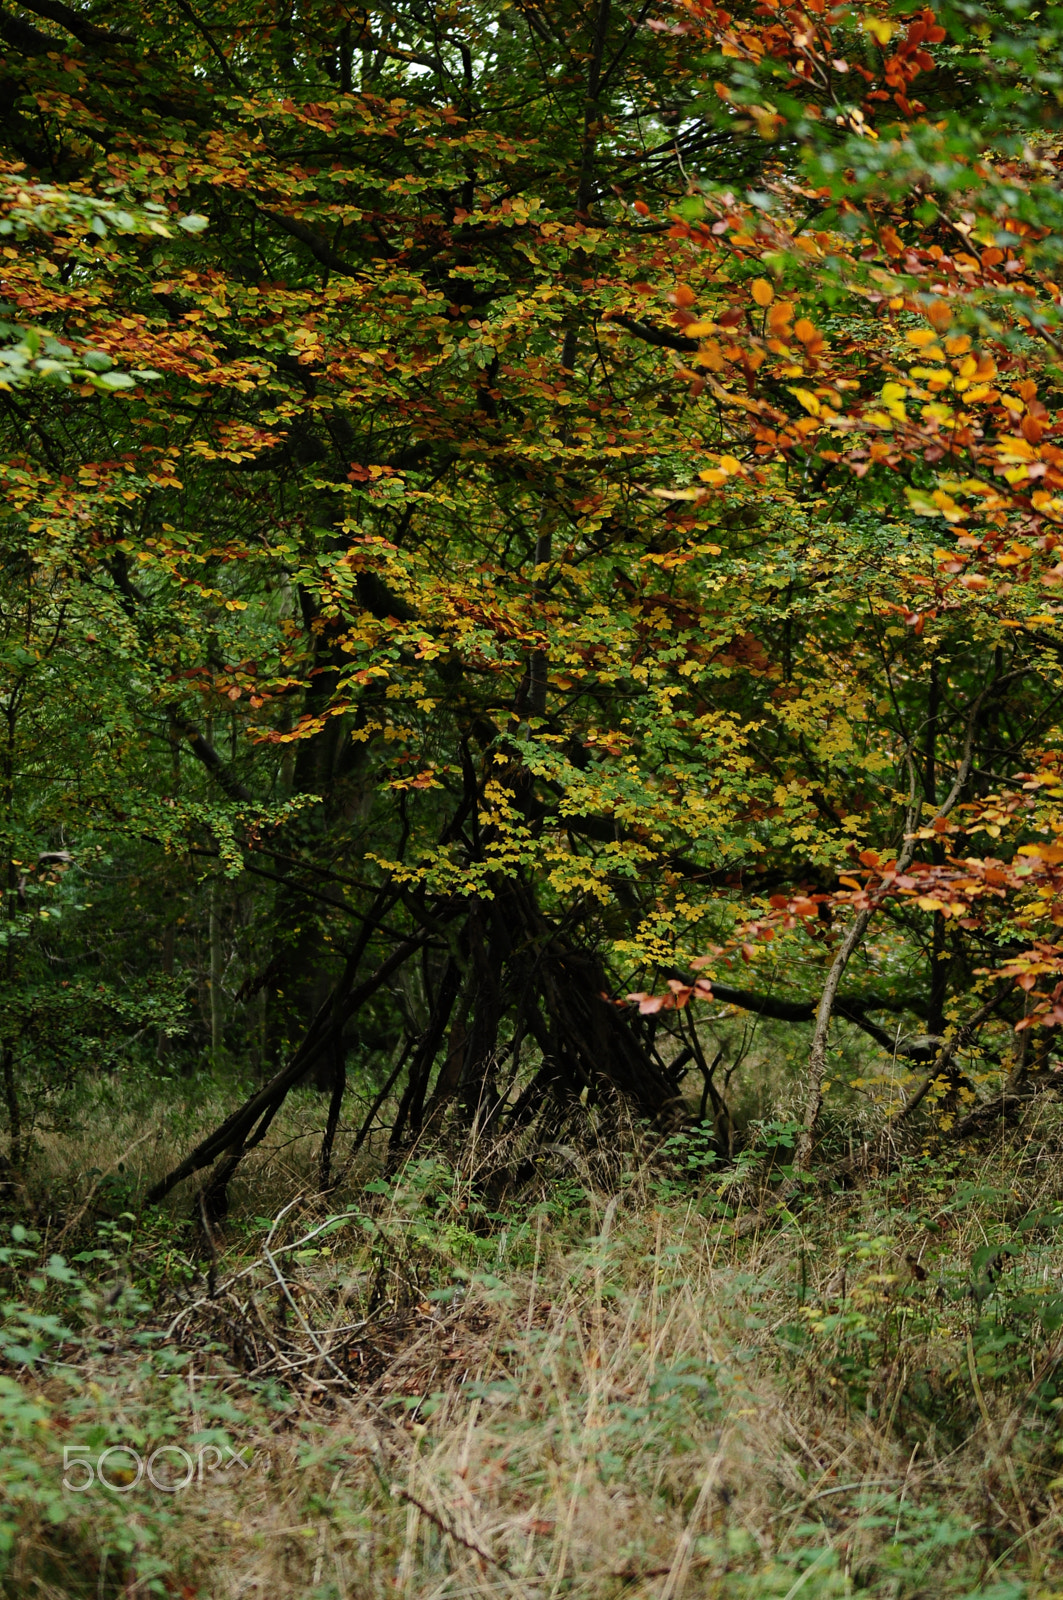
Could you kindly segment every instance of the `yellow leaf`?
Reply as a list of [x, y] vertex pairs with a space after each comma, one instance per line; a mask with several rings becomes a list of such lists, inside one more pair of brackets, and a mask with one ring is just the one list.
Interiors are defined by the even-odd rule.
[[871, 35], [881, 47], [886, 47], [894, 31], [894, 23], [888, 19], [872, 17], [865, 17], [862, 24], [864, 31]]
[[774, 299], [774, 290], [769, 280], [758, 278], [752, 283], [752, 293], [754, 300], [757, 305], [765, 308], [771, 304]]
[[814, 417], [820, 416], [822, 409], [819, 401], [815, 395], [807, 389], [794, 387], [789, 390], [803, 407]]

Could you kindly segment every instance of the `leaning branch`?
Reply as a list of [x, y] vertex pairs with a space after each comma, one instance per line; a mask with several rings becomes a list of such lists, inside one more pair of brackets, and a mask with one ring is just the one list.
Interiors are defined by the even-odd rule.
[[292, 1087], [306, 1075], [332, 1046], [337, 1033], [357, 1010], [426, 942], [428, 935], [424, 934], [407, 940], [366, 980], [349, 994], [338, 1008], [333, 996], [318, 1009], [302, 1042], [288, 1063], [260, 1090], [251, 1096], [164, 1178], [148, 1192], [148, 1204], [158, 1203], [181, 1181], [210, 1164], [226, 1151], [239, 1151], [259, 1118], [272, 1117]]
[[[84, 13], [56, 0], [22, 0], [22, 9], [53, 22], [65, 29], [86, 46], [100, 46], [106, 48], [128, 48], [133, 41], [133, 35], [127, 31], [112, 32], [101, 28], [89, 20]], [[58, 41], [51, 40], [53, 47]]]

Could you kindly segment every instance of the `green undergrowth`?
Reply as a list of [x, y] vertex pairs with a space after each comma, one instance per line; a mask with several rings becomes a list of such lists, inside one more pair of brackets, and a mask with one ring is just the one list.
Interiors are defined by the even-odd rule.
[[790, 1124], [762, 1124], [739, 1165], [724, 1169], [699, 1134], [679, 1135], [640, 1159], [597, 1161], [558, 1146], [521, 1190], [499, 1194], [489, 1172], [423, 1154], [389, 1177], [372, 1163], [327, 1205], [295, 1187], [284, 1214], [259, 1215], [253, 1181], [208, 1244], [188, 1195], [169, 1210], [142, 1211], [123, 1182], [99, 1183], [65, 1212], [43, 1188], [10, 1186], [0, 1242], [0, 1592], [9, 1596], [349, 1597], [484, 1595], [812, 1600], [858, 1595], [1046, 1600], [1063, 1593], [1063, 1182], [1059, 1109], [1041, 1105], [1026, 1123], [967, 1146], [942, 1143], [855, 1168], [846, 1185], [793, 1184]]

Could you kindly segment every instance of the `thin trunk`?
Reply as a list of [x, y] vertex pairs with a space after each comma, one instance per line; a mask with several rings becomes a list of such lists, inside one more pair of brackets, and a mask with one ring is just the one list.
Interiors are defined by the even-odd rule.
[[252, 1069], [256, 1079], [261, 1079], [268, 1062], [268, 999], [267, 988], [264, 983], [256, 996], [251, 1013], [252, 1055]]
[[337, 1188], [341, 1185], [349, 1172], [355, 1158], [370, 1134], [374, 1122], [384, 1102], [393, 1089], [414, 1045], [414, 1039], [408, 1038], [383, 1086], [375, 1098], [365, 1119], [348, 1152], [347, 1158], [332, 1187]]
[[[544, 498], [540, 514], [535, 547], [535, 575], [534, 596], [537, 602], [544, 602], [548, 593], [545, 570], [552, 558], [554, 528], [558, 519], [558, 506], [554, 501]], [[545, 649], [532, 652], [529, 663], [528, 686], [528, 707], [530, 715], [540, 717], [545, 716], [547, 700], [547, 684], [549, 669], [549, 654]], [[563, 339], [560, 361], [564, 373], [572, 372], [575, 364], [577, 340], [575, 330], [569, 329]], [[558, 436], [563, 448], [568, 442], [568, 426], [563, 426]]]
[[[948, 970], [945, 917], [942, 912], [934, 912], [930, 950], [929, 993], [926, 1021], [927, 1034], [940, 1037], [944, 1029], [944, 1010], [947, 993]], [[940, 718], [940, 662], [936, 657], [931, 660], [928, 705], [925, 763], [925, 796], [931, 806], [937, 805], [936, 769], [937, 765], [937, 746]], [[931, 846], [931, 858], [936, 865], [941, 865], [945, 859], [942, 845], [935, 840]]]
[[[9, 695], [6, 716], [6, 735], [3, 757], [3, 811], [6, 834], [7, 859], [5, 908], [8, 931], [4, 960], [4, 982], [9, 997], [13, 998], [16, 941], [14, 937], [17, 897], [17, 873], [12, 854], [13, 830], [16, 707], [15, 694], [13, 690]], [[21, 1165], [22, 1147], [21, 1115], [14, 1066], [14, 1042], [6, 1039], [2, 1045], [2, 1065], [4, 1093], [9, 1125], [9, 1157], [12, 1168], [17, 1169]]]
[[495, 1100], [498, 1038], [504, 1005], [504, 978], [507, 962], [512, 953], [510, 927], [517, 925], [519, 916], [510, 893], [503, 892], [486, 906], [486, 928], [481, 930], [472, 951], [475, 982], [475, 999], [458, 1088], [464, 1116], [471, 1121]]
[[[849, 960], [861, 943], [877, 907], [872, 906], [859, 913], [844, 939], [834, 959], [819, 1001], [809, 1058], [809, 1084], [801, 1133], [796, 1145], [794, 1166], [801, 1170], [806, 1167], [810, 1158], [815, 1131], [822, 1105], [823, 1093], [822, 1084], [826, 1063], [829, 1028], [839, 984]], [[898, 870], [909, 863], [898, 858]]]
[[209, 941], [211, 1056], [212, 1067], [216, 1068], [221, 1063], [225, 1020], [223, 987], [224, 961], [221, 927], [221, 896], [219, 881], [216, 877], [211, 884], [209, 914]]
[[[176, 924], [171, 920], [166, 925], [163, 930], [160, 964], [162, 975], [168, 979], [173, 977], [175, 964]], [[168, 1037], [164, 1028], [158, 1028], [156, 1035], [156, 1056], [160, 1063], [166, 1062], [170, 1054]]]
[[602, 71], [611, 11], [611, 0], [599, 0], [588, 77], [584, 109], [580, 172], [576, 203], [576, 210], [581, 219], [586, 217], [594, 196], [600, 92], [602, 84]]
[[9, 1125], [9, 1159], [12, 1169], [16, 1170], [21, 1166], [22, 1146], [21, 1121], [20, 1108], [14, 1071], [14, 1052], [12, 1046], [8, 1045], [3, 1048], [2, 1059], [3, 1085]]
[[[874, 903], [858, 915], [835, 956], [818, 1005], [809, 1061], [809, 1080], [802, 1129], [795, 1148], [794, 1167], [802, 1171], [808, 1167], [823, 1099], [822, 1081], [826, 1065], [829, 1028], [839, 984], [849, 960], [859, 946], [878, 907]], [[969, 780], [973, 763], [974, 739], [983, 702], [1007, 680], [993, 679], [977, 697], [969, 716], [962, 759], [950, 792], [936, 814], [937, 819], [946, 817], [960, 799]], [[903, 873], [912, 862], [917, 842], [914, 835], [921, 811], [916, 804], [917, 779], [916, 768], [909, 753], [908, 758], [911, 779], [904, 840], [896, 861], [896, 870]], [[955, 1053], [946, 1046], [938, 1060], [947, 1064]], [[914, 1106], [910, 1101], [901, 1115], [907, 1116]], [[926, 1091], [925, 1085], [917, 1098], [921, 1100]]]
[[420, 1131], [424, 1103], [433, 1064], [451, 1017], [461, 983], [461, 967], [452, 955], [448, 961], [439, 985], [434, 1011], [411, 1063], [408, 1082], [392, 1128], [389, 1145], [392, 1154], [398, 1151], [407, 1126], [415, 1136]]
[[324, 1135], [319, 1158], [319, 1189], [324, 1194], [330, 1186], [331, 1157], [347, 1082], [345, 1054], [341, 1040], [336, 1040], [335, 1057], [332, 1072], [332, 1090]]
[[[181, 789], [181, 752], [182, 740], [180, 730], [175, 721], [171, 718], [168, 723], [168, 736], [170, 748], [171, 778], [171, 800], [176, 801]], [[161, 972], [164, 978], [173, 979], [175, 969], [176, 943], [176, 914], [169, 917], [163, 929], [160, 959]], [[160, 1064], [167, 1064], [172, 1055], [171, 1041], [164, 1028], [158, 1028], [156, 1035], [156, 1057]]]

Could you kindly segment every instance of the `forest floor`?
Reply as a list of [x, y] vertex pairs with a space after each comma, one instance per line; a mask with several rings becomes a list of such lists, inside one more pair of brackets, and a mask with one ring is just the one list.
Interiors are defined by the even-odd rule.
[[305, 1095], [233, 1192], [231, 1212], [208, 1232], [187, 1193], [169, 1209], [140, 1214], [134, 1198], [154, 1171], [166, 1109], [85, 1121], [100, 1171], [72, 1141], [40, 1141], [34, 1171], [7, 1188], [0, 1244], [0, 1535], [6, 1547], [0, 1593], [13, 1597], [297, 1597], [303, 1600], [456, 1600], [459, 1596], [649, 1600], [816, 1600], [849, 1595], [1047, 1600], [1063, 1595], [1063, 1108], [1041, 1095], [1017, 1125], [986, 1130], [975, 1145], [940, 1139], [855, 1164], [844, 1185], [788, 1181], [785, 1125], [761, 1129], [760, 1154], [724, 1171], [695, 1134], [625, 1159], [616, 1134], [551, 1147], [534, 1178], [509, 1198], [482, 1164], [423, 1153], [389, 1178], [373, 1153], [325, 1202], [312, 1194], [310, 1150], [322, 1103]]

